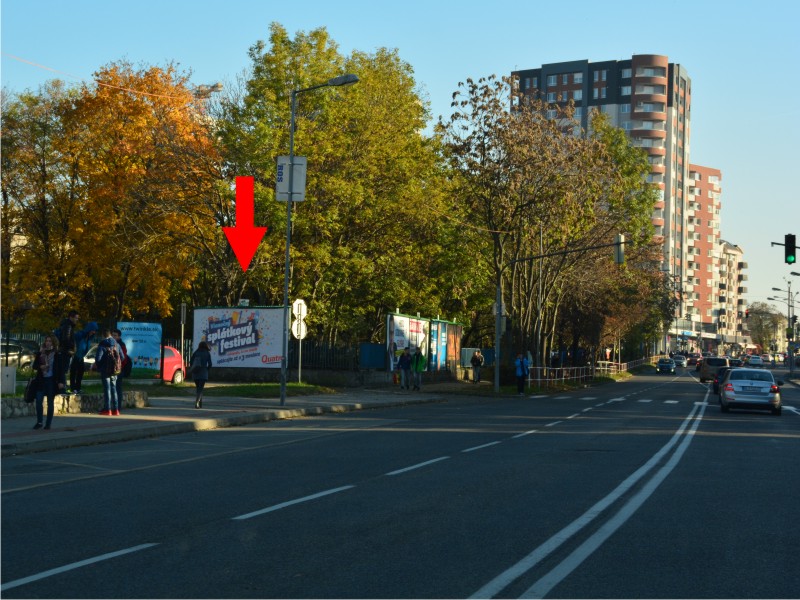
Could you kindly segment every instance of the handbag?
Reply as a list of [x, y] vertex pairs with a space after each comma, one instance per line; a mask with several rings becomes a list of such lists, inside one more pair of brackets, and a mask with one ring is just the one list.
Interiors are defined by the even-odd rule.
[[38, 390], [38, 384], [35, 377], [31, 377], [26, 385], [24, 394], [24, 398], [25, 402], [29, 404], [35, 402], [36, 394]]

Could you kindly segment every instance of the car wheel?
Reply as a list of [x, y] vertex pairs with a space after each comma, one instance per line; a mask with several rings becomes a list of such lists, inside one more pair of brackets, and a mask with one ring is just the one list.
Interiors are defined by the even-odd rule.
[[176, 370], [173, 376], [172, 381], [173, 384], [178, 384], [182, 383], [184, 379], [182, 371], [179, 369], [180, 370]]

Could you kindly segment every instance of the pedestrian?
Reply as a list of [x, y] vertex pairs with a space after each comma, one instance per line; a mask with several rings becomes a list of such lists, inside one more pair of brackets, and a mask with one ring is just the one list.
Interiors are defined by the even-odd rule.
[[190, 368], [196, 389], [196, 395], [195, 408], [202, 408], [203, 392], [205, 384], [209, 377], [209, 370], [212, 366], [212, 363], [209, 345], [205, 341], [201, 341], [198, 345], [197, 350], [192, 354], [190, 362]]
[[[54, 412], [54, 403], [56, 394], [65, 389], [65, 374], [62, 364], [63, 356], [58, 349], [58, 338], [52, 334], [46, 336], [39, 351], [34, 358], [33, 366], [37, 390], [35, 398], [36, 422], [33, 429], [51, 429]], [[43, 401], [47, 396], [47, 419], [43, 422], [44, 412]]]
[[124, 404], [123, 387], [123, 381], [126, 364], [129, 360], [127, 353], [127, 348], [121, 337], [121, 331], [118, 329], [113, 329], [111, 333], [113, 338], [120, 348], [121, 358], [123, 369], [117, 376], [116, 383], [117, 397], [120, 410]]
[[515, 373], [517, 380], [517, 389], [519, 395], [524, 395], [524, 390], [527, 377], [529, 373], [529, 361], [520, 351], [517, 355], [515, 362]]
[[411, 366], [412, 358], [408, 347], [406, 347], [400, 356], [398, 362], [398, 370], [400, 371], [401, 381], [401, 389], [410, 389], [411, 385]]
[[472, 371], [472, 379], [474, 384], [480, 383], [481, 375], [481, 368], [484, 363], [484, 358], [481, 353], [479, 349], [476, 349], [471, 359]]
[[88, 352], [98, 330], [98, 324], [93, 321], [87, 324], [84, 329], [77, 332], [74, 335], [76, 346], [76, 352], [71, 363], [69, 374], [69, 380], [70, 384], [69, 389], [74, 394], [81, 394], [82, 381], [85, 371], [84, 359]]
[[426, 369], [426, 359], [419, 346], [418, 346], [414, 354], [411, 359], [411, 370], [413, 377], [413, 390], [421, 391], [422, 374]]
[[[67, 316], [61, 322], [56, 334], [59, 351], [62, 355], [62, 359], [59, 363], [63, 369], [64, 379], [70, 370], [72, 359], [76, 352], [76, 347], [75, 334], [80, 317], [78, 311], [74, 310], [70, 310]], [[65, 390], [69, 393], [70, 389]]]
[[99, 372], [103, 386], [104, 404], [100, 414], [105, 415], [120, 415], [120, 407], [116, 384], [118, 374], [115, 370], [115, 353], [121, 358], [120, 348], [114, 339], [109, 328], [104, 328], [102, 335], [103, 339], [99, 342], [94, 364], [91, 369]]

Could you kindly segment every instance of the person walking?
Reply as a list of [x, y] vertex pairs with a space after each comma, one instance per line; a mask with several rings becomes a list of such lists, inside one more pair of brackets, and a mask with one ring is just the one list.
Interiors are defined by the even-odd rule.
[[113, 329], [111, 332], [114, 339], [120, 349], [121, 361], [123, 366], [123, 370], [116, 376], [116, 383], [117, 397], [119, 405], [119, 409], [121, 410], [124, 399], [123, 392], [124, 365], [128, 361], [127, 348], [121, 337], [121, 331], [118, 329]]
[[411, 383], [411, 357], [409, 348], [407, 346], [400, 356], [398, 362], [398, 370], [400, 371], [401, 379], [401, 389], [410, 389]]
[[[54, 335], [47, 335], [34, 359], [33, 366], [35, 373], [36, 387], [37, 391], [35, 398], [36, 423], [32, 429], [51, 429], [54, 412], [54, 402], [56, 394], [65, 389], [65, 372], [62, 364], [63, 356], [58, 350], [58, 338]], [[46, 421], [44, 421], [44, 414], [43, 401], [46, 396], [48, 404]]]
[[198, 345], [197, 350], [192, 354], [190, 362], [190, 368], [196, 389], [196, 395], [195, 408], [202, 408], [203, 392], [205, 384], [209, 377], [209, 370], [212, 366], [212, 362], [209, 345], [205, 341], [201, 341]]
[[484, 358], [478, 348], [473, 354], [471, 359], [472, 371], [472, 379], [474, 384], [479, 384], [481, 377], [481, 368], [484, 363]]
[[110, 328], [103, 329], [102, 339], [99, 343], [94, 363], [91, 368], [99, 372], [103, 386], [104, 404], [100, 414], [105, 415], [120, 415], [120, 407], [116, 383], [118, 374], [115, 370], [115, 353], [121, 358], [121, 353], [120, 348], [112, 336]]
[[93, 321], [87, 324], [84, 329], [75, 333], [76, 352], [71, 363], [69, 371], [69, 389], [74, 394], [81, 394], [82, 381], [85, 371], [84, 357], [86, 356], [98, 330], [98, 324]]
[[523, 353], [519, 352], [515, 360], [515, 373], [517, 380], [517, 389], [519, 395], [524, 395], [524, 390], [527, 377], [529, 373], [529, 362], [527, 357], [523, 357]]
[[418, 346], [414, 354], [411, 359], [411, 370], [413, 377], [413, 390], [421, 391], [422, 374], [426, 369], [426, 359], [419, 346]]
[[75, 334], [80, 317], [78, 311], [74, 310], [70, 310], [67, 316], [62, 320], [57, 332], [57, 344], [62, 357], [60, 364], [63, 370], [65, 380], [67, 375], [70, 370], [72, 359], [76, 352], [76, 347]]

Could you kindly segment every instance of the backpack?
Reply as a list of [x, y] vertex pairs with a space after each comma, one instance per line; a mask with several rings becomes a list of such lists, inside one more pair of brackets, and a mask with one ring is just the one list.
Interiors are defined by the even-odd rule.
[[126, 378], [130, 377], [132, 370], [132, 361], [128, 355], [122, 363], [122, 370], [121, 375]]
[[115, 344], [106, 347], [106, 350], [104, 354], [102, 369], [102, 373], [106, 376], [120, 375], [122, 368], [122, 362], [119, 347]]

